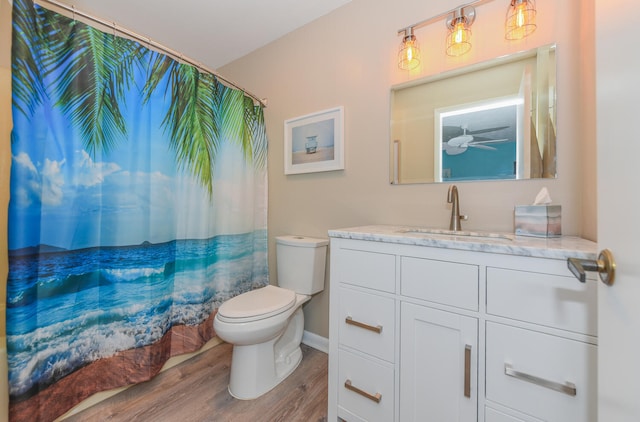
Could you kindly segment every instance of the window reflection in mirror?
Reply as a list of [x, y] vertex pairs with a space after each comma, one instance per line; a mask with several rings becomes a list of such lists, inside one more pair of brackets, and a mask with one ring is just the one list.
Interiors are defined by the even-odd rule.
[[443, 182], [466, 180], [556, 178], [556, 100], [555, 77], [556, 68], [555, 45], [549, 45], [465, 68], [393, 87], [391, 93], [390, 181], [397, 184]]

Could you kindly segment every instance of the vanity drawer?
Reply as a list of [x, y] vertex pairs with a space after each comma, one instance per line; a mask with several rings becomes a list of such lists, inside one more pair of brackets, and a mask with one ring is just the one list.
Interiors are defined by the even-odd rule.
[[[384, 366], [373, 361], [356, 355], [344, 350], [339, 350], [338, 395], [339, 416], [350, 421], [353, 419], [348, 416], [354, 415], [362, 420], [372, 422], [388, 422], [394, 420], [394, 372], [392, 366]], [[376, 395], [378, 395], [379, 401], [377, 401]], [[348, 388], [346, 383], [351, 384]]]
[[373, 289], [393, 293], [395, 292], [395, 256], [387, 254], [347, 249], [342, 249], [339, 254], [340, 276], [339, 282]]
[[495, 323], [488, 322], [486, 333], [486, 398], [502, 405], [543, 420], [563, 422], [574, 421], [578, 422], [597, 421], [597, 411], [596, 346], [555, 336]]
[[401, 257], [401, 291], [402, 295], [474, 311], [478, 311], [479, 269], [477, 265], [466, 264], [410, 257]]
[[563, 276], [489, 267], [487, 267], [487, 313], [564, 330], [595, 336], [597, 335], [597, 282], [580, 283], [572, 276]]
[[394, 299], [347, 288], [341, 286], [339, 294], [339, 343], [390, 362], [394, 362], [395, 318], [395, 303]]

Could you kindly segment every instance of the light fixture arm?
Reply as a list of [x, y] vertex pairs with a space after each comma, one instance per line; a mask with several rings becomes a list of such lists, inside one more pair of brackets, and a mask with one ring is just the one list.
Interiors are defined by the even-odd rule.
[[[400, 35], [404, 34], [406, 30], [410, 28], [412, 30], [435, 22], [447, 17], [453, 13], [456, 13], [456, 11], [467, 8], [471, 6], [475, 6], [493, 1], [494, 0], [475, 0], [444, 12], [424, 20], [415, 23], [402, 28], [398, 30], [397, 34]], [[474, 20], [475, 18], [475, 11], [474, 13]]]

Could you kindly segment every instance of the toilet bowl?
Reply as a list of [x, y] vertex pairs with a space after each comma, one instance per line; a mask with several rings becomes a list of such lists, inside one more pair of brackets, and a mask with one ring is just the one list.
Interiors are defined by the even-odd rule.
[[232, 360], [229, 387], [230, 394], [239, 399], [254, 399], [264, 394], [276, 386], [296, 369], [302, 358], [300, 346], [304, 329], [304, 317], [301, 306], [311, 299], [311, 295], [322, 290], [324, 286], [324, 271], [327, 240], [297, 236], [276, 237], [278, 278], [281, 287], [270, 285], [241, 294], [227, 301], [221, 305], [214, 319], [214, 328], [217, 335], [223, 340], [233, 345]]

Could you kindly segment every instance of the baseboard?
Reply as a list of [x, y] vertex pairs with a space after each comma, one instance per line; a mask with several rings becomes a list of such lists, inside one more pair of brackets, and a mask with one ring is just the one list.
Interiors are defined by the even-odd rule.
[[313, 348], [328, 354], [329, 350], [329, 340], [326, 338], [305, 330], [303, 333], [302, 343]]

